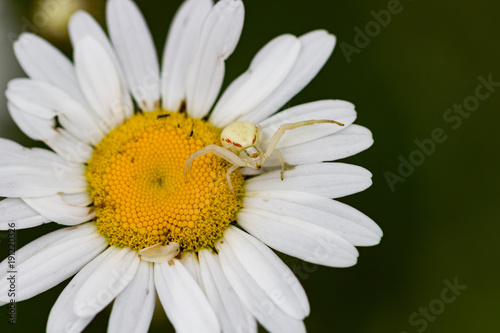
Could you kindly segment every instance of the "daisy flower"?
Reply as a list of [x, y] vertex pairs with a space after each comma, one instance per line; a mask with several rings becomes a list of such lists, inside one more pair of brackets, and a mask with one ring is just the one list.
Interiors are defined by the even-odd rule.
[[[0, 304], [10, 303], [8, 274], [14, 274], [17, 288], [14, 302], [29, 299], [73, 276], [49, 313], [47, 332], [81, 332], [101, 310], [114, 301], [108, 327], [109, 332], [146, 332], [149, 328], [157, 296], [177, 332], [256, 332], [258, 322], [270, 332], [302, 332], [310, 310], [307, 297], [297, 278], [271, 249], [317, 264], [343, 268], [356, 264], [358, 253], [355, 246], [377, 245], [383, 233], [368, 216], [334, 199], [364, 190], [371, 185], [371, 173], [360, 167], [331, 161], [351, 156], [369, 147], [373, 141], [369, 129], [352, 124], [357, 116], [352, 103], [336, 100], [315, 101], [275, 113], [314, 78], [334, 50], [335, 37], [322, 29], [297, 37], [287, 34], [274, 38], [259, 51], [244, 74], [240, 75], [218, 98], [224, 77], [225, 61], [235, 49], [243, 27], [244, 8], [241, 0], [185, 0], [172, 22], [160, 66], [149, 29], [135, 3], [130, 0], [108, 0], [107, 9], [108, 38], [96, 21], [86, 12], [77, 12], [69, 22], [69, 32], [74, 50], [73, 63], [51, 45], [37, 36], [25, 32], [14, 45], [16, 56], [29, 77], [10, 81], [7, 92], [9, 112], [16, 123], [30, 138], [44, 142], [51, 149], [25, 148], [10, 140], [0, 139], [0, 189], [1, 229], [24, 229], [51, 222], [67, 226], [29, 243], [0, 263]], [[335, 120], [345, 125], [317, 124], [287, 131], [276, 147], [289, 165], [281, 180], [278, 155], [271, 156], [259, 172], [245, 167], [231, 173], [232, 192], [225, 175], [233, 164], [211, 153], [193, 160], [190, 173], [184, 174], [187, 159], [194, 153], [211, 144], [220, 144], [222, 129], [239, 120], [259, 125], [263, 143], [268, 141], [281, 125], [308, 120]]]

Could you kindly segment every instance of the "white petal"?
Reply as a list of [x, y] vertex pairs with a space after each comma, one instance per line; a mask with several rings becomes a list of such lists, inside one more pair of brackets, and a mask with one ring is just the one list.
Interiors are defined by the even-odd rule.
[[47, 140], [46, 144], [62, 157], [67, 160], [72, 161], [78, 163], [87, 163], [92, 156], [94, 151], [92, 147], [88, 144], [78, 139], [66, 130], [63, 128], [57, 128], [56, 131], [57, 135]]
[[243, 26], [244, 16], [244, 8], [241, 0], [220, 0], [213, 8], [208, 15], [202, 27], [199, 48], [195, 57], [190, 66], [188, 75], [186, 93], [187, 104], [186, 105], [188, 114], [192, 117], [197, 118], [202, 118], [208, 114], [216, 99], [222, 85], [225, 71], [225, 65], [224, 61], [232, 54], [239, 40]]
[[19, 108], [15, 105], [9, 102], [8, 107], [9, 112], [13, 120], [20, 129], [29, 137], [34, 140], [44, 141], [53, 136], [57, 135], [54, 129], [56, 127], [56, 123], [54, 118], [44, 118], [35, 116], [25, 110]]
[[213, 5], [212, 0], [188, 0], [183, 2], [176, 14], [170, 27], [169, 32], [164, 51], [162, 65], [162, 99], [163, 109], [175, 112], [179, 111], [183, 101], [185, 101], [186, 87], [186, 80], [189, 66], [194, 57], [198, 47], [200, 36], [201, 26]]
[[72, 161], [78, 163], [86, 163], [92, 156], [93, 152], [93, 148], [88, 144], [76, 138], [63, 128], [58, 128], [54, 131], [55, 135], [51, 136], [47, 139], [43, 141], [59, 155], [68, 161]]
[[94, 207], [83, 207], [69, 204], [59, 195], [53, 195], [53, 196], [29, 198], [23, 198], [24, 201], [43, 216], [57, 223], [65, 225], [76, 225], [90, 220], [95, 217], [95, 211]]
[[76, 47], [79, 41], [80, 41], [86, 37], [91, 37], [101, 45], [108, 53], [109, 57], [116, 57], [116, 55], [111, 45], [111, 44], [104, 31], [96, 20], [88, 13], [82, 10], [81, 10], [73, 14], [69, 22], [68, 30], [73, 47]]
[[36, 148], [30, 149], [25, 148], [14, 142], [4, 139], [0, 139], [0, 154], [3, 158], [0, 162], [0, 196], [11, 197], [32, 197], [53, 195], [60, 192], [71, 193], [79, 193], [87, 191], [87, 179], [84, 177], [85, 169], [83, 165], [67, 162], [48, 150]]
[[25, 111], [18, 108], [9, 102], [8, 106], [9, 112], [16, 125], [29, 137], [34, 140], [39, 140], [45, 143], [62, 157], [68, 161], [79, 163], [86, 163], [92, 155], [93, 151], [91, 146], [84, 142], [79, 140], [70, 134], [64, 128], [56, 128], [56, 124], [54, 119], [43, 119], [32, 115]]
[[48, 83], [26, 79], [16, 79], [9, 82], [8, 89], [6, 93], [10, 103], [34, 116], [45, 119], [50, 119], [58, 115], [60, 124], [77, 138], [91, 144], [95, 145], [99, 143], [105, 134], [101, 131], [90, 113], [85, 108], [66, 93], [60, 89]]
[[109, 251], [112, 252], [87, 279], [83, 282], [75, 296], [72, 306], [75, 314], [81, 317], [92, 317], [103, 309], [131, 282], [135, 275], [139, 265], [140, 260], [136, 251], [126, 248], [120, 249], [112, 246]]
[[134, 111], [127, 84], [124, 74], [117, 57], [109, 40], [103, 30], [93, 17], [84, 11], [79, 11], [71, 17], [69, 24], [69, 33], [73, 47], [76, 48], [76, 46], [83, 38], [90, 36], [101, 45], [108, 54], [116, 69], [120, 78], [122, 89], [122, 95], [124, 98], [124, 111], [127, 119], [131, 117]]
[[208, 299], [217, 314], [222, 327], [222, 332], [257, 332], [257, 326], [255, 320], [241, 302], [225, 277], [216, 254], [213, 251], [204, 249], [199, 252], [202, 277], [204, 289]]
[[[106, 248], [107, 240], [98, 233], [94, 223], [88, 223], [77, 227], [61, 229], [39, 238], [15, 252], [15, 269], [17, 273], [17, 285], [21, 287], [16, 292], [16, 301], [26, 300], [51, 288], [73, 275]], [[9, 282], [7, 278], [9, 267], [9, 257], [0, 264], [0, 291], [1, 289], [0, 302], [9, 302], [8, 296]]]
[[114, 302], [112, 311], [109, 319], [108, 332], [132, 332], [139, 333], [148, 331], [153, 316], [156, 300], [156, 295], [154, 283], [154, 277], [153, 264], [147, 262], [141, 261], [135, 277], [124, 290], [123, 292], [119, 294]]
[[154, 265], [154, 275], [157, 292], [164, 309], [177, 333], [202, 332], [220, 332], [220, 327], [216, 315], [204, 295], [202, 291], [190, 274], [178, 259], [173, 259], [170, 263]]
[[269, 332], [305, 332], [305, 327], [302, 321], [291, 317], [285, 314], [261, 288], [243, 266], [231, 247], [227, 242], [218, 242], [216, 247], [219, 254], [220, 263], [225, 276], [240, 299], [246, 307]]
[[80, 206], [85, 207], [91, 205], [93, 202], [90, 197], [90, 193], [88, 191], [84, 191], [84, 192], [69, 194], [60, 194], [64, 201], [71, 205]]
[[203, 286], [201, 278], [200, 265], [197, 254], [193, 252], [188, 252], [184, 251], [183, 253], [182, 251], [182, 256], [181, 261], [183, 265], [188, 271], [200, 287], [203, 289]]
[[85, 177], [78, 175], [57, 174], [54, 170], [50, 168], [23, 166], [5, 166], [0, 168], [0, 196], [9, 197], [34, 197], [55, 195], [60, 192], [71, 193], [78, 193], [87, 189], [87, 181]]
[[285, 132], [278, 144], [277, 148], [285, 147], [317, 139], [340, 131], [354, 122], [356, 118], [356, 113], [352, 104], [348, 102], [336, 100], [324, 100], [300, 105], [281, 112], [265, 120], [259, 124], [261, 126], [263, 135], [262, 141], [266, 143], [281, 125], [288, 123], [292, 123], [311, 120], [333, 120], [344, 124], [344, 126], [340, 126], [336, 124], [328, 124], [322, 123], [305, 126]]
[[127, 79], [129, 88], [139, 107], [145, 111], [152, 111], [159, 108], [160, 89], [159, 84], [159, 66], [156, 51], [152, 37], [145, 20], [137, 5], [133, 1], [127, 0], [109, 0], [107, 4], [107, 16], [108, 30], [115, 49]]
[[270, 115], [276, 112], [294, 96], [302, 90], [317, 74], [327, 61], [333, 51], [336, 41], [336, 37], [323, 30], [317, 30], [304, 35], [299, 38], [302, 44], [301, 52], [292, 70], [284, 81], [274, 92], [274, 93], [253, 110], [240, 118], [239, 120], [246, 120], [254, 123], [258, 123]]
[[50, 222], [50, 219], [45, 218], [19, 198], [7, 198], [0, 201], [0, 210], [2, 213], [0, 216], [0, 230], [7, 230], [14, 225], [16, 229], [22, 229], [34, 227], [46, 223]]
[[[373, 143], [372, 133], [367, 128], [353, 124], [346, 128], [340, 132], [318, 139], [295, 145], [278, 149], [282, 155], [285, 162], [291, 165], [296, 165], [321, 162], [326, 161], [332, 161], [352, 156], [370, 147]], [[280, 161], [275, 153], [265, 163], [266, 167], [280, 166]]]
[[105, 129], [110, 130], [124, 122], [126, 110], [130, 107], [126, 105], [128, 98], [123, 93], [124, 91], [120, 76], [116, 67], [106, 50], [96, 41], [91, 37], [85, 37], [78, 42], [75, 48], [74, 54], [77, 77], [83, 92], [88, 100], [90, 105], [101, 120]]
[[[75, 277], [70, 282], [59, 296], [56, 302], [52, 308], [48, 318], [47, 329], [47, 333], [72, 332], [81, 332], [88, 325], [95, 315], [92, 315], [84, 317], [78, 316], [73, 310], [73, 305], [77, 294], [84, 283], [93, 276], [93, 275], [108, 258], [118, 250], [114, 247], [110, 247], [81, 269]], [[102, 297], [107, 297], [104, 290]]]
[[260, 192], [257, 197], [254, 192], [244, 198], [243, 206], [248, 209], [257, 209], [303, 220], [328, 229], [345, 239], [355, 246], [369, 246], [378, 244], [382, 235], [382, 230], [370, 218], [353, 208], [342, 203], [320, 196], [303, 192], [283, 191], [272, 191], [270, 192]]
[[247, 180], [245, 187], [246, 192], [256, 192], [276, 190], [284, 190], [301, 191], [320, 195], [332, 198], [338, 198], [359, 192], [364, 190], [372, 184], [371, 179], [372, 174], [367, 170], [358, 166], [341, 163], [321, 163], [313, 164], [299, 165], [285, 172], [283, 182], [281, 179], [280, 170], [269, 172]]
[[65, 91], [84, 106], [86, 102], [81, 92], [78, 85], [73, 66], [69, 59], [60, 51], [43, 39], [31, 33], [23, 33], [19, 39], [14, 44], [14, 50], [19, 61], [24, 70], [32, 79], [50, 83], [59, 88]]
[[231, 84], [224, 93], [215, 107], [210, 117], [209, 121], [213, 124], [221, 128], [225, 127], [260, 104], [264, 100], [273, 93], [276, 88], [280, 85], [287, 76], [295, 63], [299, 54], [301, 46], [300, 42], [295, 36], [289, 35], [283, 35], [274, 39], [261, 49], [254, 58], [248, 70], [234, 81]]
[[43, 119], [50, 119], [56, 116], [55, 110], [46, 106], [47, 102], [47, 98], [46, 94], [35, 91], [33, 92], [34, 86], [45, 84], [50, 87], [51, 85], [41, 81], [36, 81], [24, 78], [20, 78], [9, 81], [6, 93], [5, 93], [9, 102], [21, 109], [26, 110], [26, 112]]
[[259, 241], [235, 227], [230, 227], [225, 231], [224, 240], [229, 243], [235, 255], [246, 270], [260, 287], [273, 301], [277, 305], [288, 315], [297, 319], [303, 319], [309, 315], [310, 309], [306, 293], [298, 280], [290, 269], [279, 258], [275, 253]]
[[15, 166], [19, 165], [26, 166], [34, 166], [52, 168], [58, 173], [68, 173], [85, 174], [85, 167], [81, 164], [77, 163], [73, 163], [63, 159], [52, 151], [40, 148], [26, 148], [13, 141], [1, 138], [0, 139], [0, 156], [3, 156], [0, 160], [0, 166]]
[[[53, 220], [41, 215], [39, 212], [25, 202], [25, 200], [29, 200], [31, 198], [6, 198], [0, 202], [0, 209], [3, 213], [0, 217], [0, 230], [7, 230], [13, 225], [15, 225], [15, 229], [24, 229], [33, 227], [53, 221]], [[66, 209], [70, 208], [69, 211], [71, 211], [72, 205], [77, 206], [81, 206], [74, 209], [78, 212], [82, 208], [91, 204], [90, 196], [88, 192], [80, 192], [82, 193], [66, 194], [59, 194], [63, 201], [68, 207], [63, 207]], [[90, 210], [90, 206], [82, 209], [85, 212]], [[40, 197], [36, 199], [51, 198], [49, 197]], [[64, 219], [61, 224], [66, 224]], [[72, 215], [70, 218], [74, 218]]]
[[237, 219], [239, 224], [251, 234], [263, 242], [276, 250], [309, 262], [334, 267], [348, 267], [356, 264], [358, 253], [355, 247], [347, 241], [329, 230], [296, 218], [277, 214], [252, 208], [252, 209], [243, 208], [238, 214]]

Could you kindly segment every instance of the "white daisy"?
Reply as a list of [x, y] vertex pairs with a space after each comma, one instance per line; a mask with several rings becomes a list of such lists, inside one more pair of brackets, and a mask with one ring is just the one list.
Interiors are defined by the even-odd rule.
[[[340, 163], [323, 163], [350, 156], [368, 148], [373, 142], [369, 129], [352, 124], [357, 116], [351, 103], [330, 99], [297, 106], [274, 114], [313, 79], [332, 53], [336, 38], [321, 29], [299, 37], [282, 34], [260, 49], [246, 72], [236, 79], [218, 99], [227, 59], [236, 47], [244, 22], [244, 9], [241, 0], [185, 0], [172, 22], [160, 70], [153, 41], [142, 14], [131, 0], [108, 0], [107, 20], [111, 43], [97, 23], [86, 12], [77, 12], [68, 27], [74, 49], [74, 64], [47, 42], [32, 34], [23, 34], [15, 44], [16, 56], [30, 79], [11, 80], [7, 92], [11, 117], [30, 138], [44, 142], [52, 149], [28, 149], [8, 140], [0, 139], [0, 188], [1, 230], [31, 228], [51, 221], [68, 226], [37, 239], [16, 252], [13, 267], [6, 258], [0, 265], [0, 303], [9, 303], [7, 271], [17, 270], [17, 301], [29, 299], [75, 275], [54, 304], [47, 323], [47, 332], [81, 332], [99, 312], [114, 300], [108, 328], [109, 332], [147, 332], [157, 296], [177, 332], [248, 332], [257, 330], [256, 320], [271, 332], [305, 332], [303, 320], [310, 313], [307, 297], [297, 278], [270, 248], [316, 264], [338, 267], [354, 266], [358, 255], [355, 246], [377, 245], [382, 235], [380, 228], [364, 214], [334, 199], [362, 191], [371, 185], [371, 173], [361, 167]], [[220, 144], [221, 128], [241, 119], [261, 126], [264, 143], [283, 124], [313, 119], [334, 120], [343, 123], [344, 127], [321, 124], [302, 127], [286, 133], [277, 147], [287, 163], [293, 166], [281, 181], [278, 157], [271, 156], [258, 176], [249, 168], [232, 173], [233, 194], [225, 177], [230, 164], [216, 156], [207, 155], [194, 160], [187, 182], [183, 170], [188, 156], [210, 144]]]

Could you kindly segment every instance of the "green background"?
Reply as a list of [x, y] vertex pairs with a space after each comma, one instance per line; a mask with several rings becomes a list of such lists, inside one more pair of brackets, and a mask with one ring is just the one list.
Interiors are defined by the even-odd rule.
[[[390, 22], [347, 59], [340, 44], [355, 46], [356, 26], [363, 31], [367, 23], [375, 20], [371, 12], [388, 9], [388, 1], [276, 1], [246, 0], [246, 21], [240, 44], [227, 62], [226, 85], [246, 69], [254, 54], [270, 39], [282, 33], [302, 34], [318, 28], [327, 29], [338, 37], [337, 47], [331, 59], [313, 82], [291, 101], [290, 106], [321, 99], [344, 99], [354, 103], [358, 112], [357, 123], [371, 129], [375, 140], [374, 146], [346, 161], [365, 167], [373, 173], [373, 186], [364, 192], [341, 199], [374, 219], [385, 232], [380, 246], [360, 249], [359, 263], [353, 268], [343, 269], [314, 266], [289, 258], [284, 259], [298, 273], [309, 297], [312, 312], [305, 322], [309, 332], [381, 332], [385, 333], [442, 332], [500, 332], [499, 309], [500, 284], [499, 166], [500, 86], [455, 129], [442, 118], [449, 109], [475, 94], [479, 76], [492, 76], [493, 81], [500, 82], [500, 26], [498, 19], [500, 8], [498, 1], [405, 0], [401, 2], [401, 12], [392, 16]], [[9, 79], [23, 75], [13, 55], [6, 33], [20, 34], [24, 18], [31, 19], [34, 11], [32, 1], [1, 0], [0, 90], [4, 91]], [[51, 306], [67, 282], [17, 305], [17, 326], [7, 325], [7, 308], [0, 308], [0, 331], [43, 332]], [[436, 144], [435, 149], [404, 181], [396, 183], [392, 190], [385, 176], [386, 172], [397, 174], [401, 156], [406, 160], [418, 150], [415, 140], [426, 141], [437, 128], [443, 129], [447, 140]], [[151, 28], [158, 50], [162, 50], [169, 24], [180, 1], [138, 1]], [[444, 280], [468, 286], [456, 299], [423, 324], [420, 307], [438, 306], [445, 286]], [[28, 146], [41, 145], [29, 140], [12, 124], [3, 95], [0, 99], [0, 135]], [[52, 224], [17, 232], [18, 247], [58, 227]], [[109, 307], [94, 319], [87, 331], [98, 332], [105, 331], [109, 314]], [[156, 313], [151, 332], [162, 332], [171, 327], [160, 308]], [[5, 239], [0, 237], [0, 257], [5, 258], [7, 249]], [[67, 40], [52, 41], [71, 55]], [[102, 18], [102, 2], [94, 1], [93, 10]], [[408, 320], [415, 312], [417, 323]]]

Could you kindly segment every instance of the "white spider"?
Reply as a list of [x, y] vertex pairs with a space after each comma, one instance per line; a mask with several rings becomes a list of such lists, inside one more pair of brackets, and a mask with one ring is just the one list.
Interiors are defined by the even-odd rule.
[[231, 124], [224, 128], [221, 134], [221, 140], [222, 146], [211, 144], [193, 153], [186, 161], [184, 173], [187, 181], [187, 172], [191, 170], [192, 162], [197, 158], [205, 155], [211, 153], [226, 160], [232, 164], [231, 168], [227, 171], [226, 176], [230, 189], [234, 192], [230, 177], [230, 174], [238, 168], [247, 167], [258, 170], [260, 169], [273, 152], [277, 153], [281, 166], [281, 179], [284, 179], [285, 164], [282, 155], [276, 148], [278, 143], [287, 130], [290, 130], [319, 123], [330, 123], [344, 126], [344, 124], [331, 120], [310, 120], [291, 123], [287, 123], [280, 126], [270, 139], [265, 150], [263, 150], [262, 135], [262, 131], [260, 127], [246, 121], [239, 121]]

